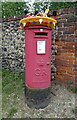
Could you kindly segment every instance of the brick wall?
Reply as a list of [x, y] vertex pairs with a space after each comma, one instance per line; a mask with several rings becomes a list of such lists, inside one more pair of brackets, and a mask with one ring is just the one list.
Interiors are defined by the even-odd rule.
[[57, 32], [55, 45], [57, 45], [57, 54], [55, 56], [55, 63], [56, 69], [55, 80], [58, 82], [62, 83], [66, 85], [73, 85], [77, 83], [77, 57], [76, 59], [77, 55], [77, 50], [76, 52], [77, 48], [77, 12], [76, 14], [77, 8], [64, 8], [66, 9], [59, 10], [57, 11], [58, 17], [57, 15], [58, 23], [58, 28]]

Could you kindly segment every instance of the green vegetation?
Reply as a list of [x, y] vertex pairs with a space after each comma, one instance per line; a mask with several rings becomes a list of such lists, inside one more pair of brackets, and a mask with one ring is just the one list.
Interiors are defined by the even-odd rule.
[[9, 70], [3, 70], [2, 73], [2, 89], [3, 93], [8, 94], [12, 94], [10, 93], [21, 91], [23, 86], [24, 86], [24, 75], [23, 74], [10, 72]]
[[76, 114], [77, 114], [77, 107], [74, 109], [72, 109], [72, 112]]
[[13, 115], [17, 112], [17, 108], [13, 107], [13, 109], [12, 107], [9, 113], [8, 117], [13, 117]]
[[20, 15], [24, 13], [24, 10], [25, 8], [28, 9], [28, 5], [27, 7], [26, 2], [6, 2], [2, 3], [2, 19], [5, 15], [5, 17], [13, 16]]
[[72, 93], [77, 93], [77, 86], [73, 87], [67, 87], [68, 90], [74, 92]]
[[[31, 4], [27, 2], [3, 2], [2, 5], [2, 18], [5, 17], [7, 17], [19, 15], [23, 15], [24, 13], [24, 9], [30, 10], [31, 6]], [[36, 2], [33, 4], [32, 11], [38, 10], [39, 9], [43, 9], [44, 10], [49, 7], [50, 9], [50, 10], [66, 8], [77, 6], [77, 3], [76, 2], [72, 3], [74, 2], [46, 2], [42, 1], [44, 2]]]
[[7, 117], [12, 117], [17, 111], [18, 110], [17, 107], [19, 96], [21, 96], [24, 91], [24, 87], [25, 83], [24, 84], [25, 80], [24, 75], [23, 73], [14, 73], [10, 71], [5, 69], [6, 70], [2, 70], [2, 107], [3, 113], [7, 113], [8, 111]]
[[49, 6], [50, 10], [52, 10], [56, 9], [54, 10], [59, 9], [66, 8], [73, 7], [77, 6], [77, 3], [75, 1], [74, 3], [70, 2], [42, 2], [44, 3], [40, 2], [36, 2], [35, 4], [34, 2], [34, 9], [37, 10], [35, 9], [40, 9], [40, 7], [41, 5], [41, 8], [46, 8], [44, 9], [48, 8], [49, 5], [50, 7]]

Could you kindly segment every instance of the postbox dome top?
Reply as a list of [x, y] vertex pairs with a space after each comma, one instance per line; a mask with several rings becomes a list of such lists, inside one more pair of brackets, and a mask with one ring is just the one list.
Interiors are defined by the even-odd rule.
[[30, 17], [24, 18], [21, 20], [20, 21], [20, 25], [22, 29], [23, 29], [28, 26], [37, 26], [35, 25], [41, 26], [39, 25], [43, 26], [47, 26], [51, 28], [52, 30], [55, 26], [55, 25], [57, 22], [55, 19], [47, 17], [35, 16], [37, 17]]

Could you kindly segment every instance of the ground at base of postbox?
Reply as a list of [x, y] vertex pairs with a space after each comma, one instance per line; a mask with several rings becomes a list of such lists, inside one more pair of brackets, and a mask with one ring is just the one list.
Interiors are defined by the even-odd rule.
[[[52, 92], [51, 95], [51, 99], [50, 103], [46, 108], [42, 109], [37, 109], [28, 107], [28, 106], [25, 102], [24, 87], [23, 87], [25, 83], [24, 82], [24, 74], [18, 74], [14, 73], [14, 74], [8, 70], [9, 71], [5, 70], [4, 70], [2, 74], [3, 76], [3, 86], [2, 91], [3, 89], [2, 102], [2, 116], [5, 118], [9, 118], [7, 117], [12, 118], [74, 118], [75, 116], [75, 111], [77, 110], [75, 102], [75, 95], [76, 91], [73, 90], [73, 92], [72, 91], [68, 91], [66, 87], [63, 86], [56, 83], [55, 85], [53, 81], [52, 84], [52, 90], [56, 95], [57, 96], [52, 95]], [[75, 93], [73, 93], [74, 91]]]

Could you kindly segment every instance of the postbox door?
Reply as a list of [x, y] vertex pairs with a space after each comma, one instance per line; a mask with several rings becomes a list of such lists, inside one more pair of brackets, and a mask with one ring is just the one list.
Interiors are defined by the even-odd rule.
[[[26, 46], [26, 85], [33, 88], [45, 88], [49, 86], [50, 86], [51, 68], [51, 30], [47, 30], [40, 35], [36, 34], [36, 36], [34, 30], [30, 30], [30, 36], [29, 33], [29, 29], [26, 34], [27, 38], [26, 39], [26, 44], [25, 42]], [[38, 33], [38, 29], [36, 32]], [[47, 35], [45, 34], [46, 32], [47, 34]]]

